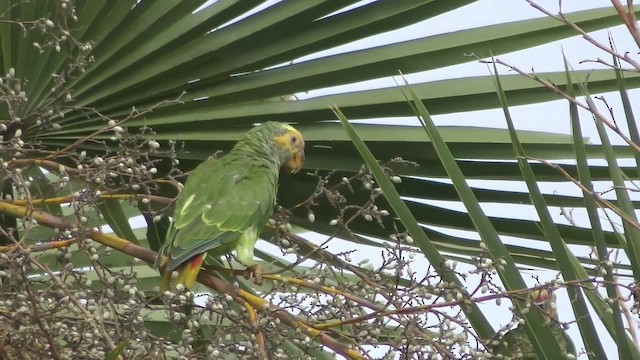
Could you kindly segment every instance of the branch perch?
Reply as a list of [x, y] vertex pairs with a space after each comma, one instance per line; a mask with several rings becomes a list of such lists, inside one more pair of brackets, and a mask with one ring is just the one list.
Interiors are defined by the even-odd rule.
[[[197, 281], [206, 286], [218, 292], [230, 295], [236, 302], [247, 308], [246, 304], [258, 311], [267, 312], [289, 326], [302, 332], [311, 337], [315, 338], [325, 346], [349, 359], [364, 359], [363, 355], [358, 351], [339, 342], [323, 331], [312, 328], [287, 311], [272, 304], [259, 297], [240, 289], [226, 282], [203, 270], [198, 275]], [[104, 234], [94, 229], [90, 229], [86, 232], [86, 237], [102, 244], [149, 263], [153, 263], [157, 257], [157, 253], [149, 249], [144, 248], [111, 234]], [[0, 213], [6, 214], [16, 218], [30, 217], [41, 225], [62, 230], [74, 227], [73, 225], [55, 216], [39, 210], [33, 210], [6, 202], [0, 202]], [[162, 260], [162, 267], [166, 263], [166, 259]]]

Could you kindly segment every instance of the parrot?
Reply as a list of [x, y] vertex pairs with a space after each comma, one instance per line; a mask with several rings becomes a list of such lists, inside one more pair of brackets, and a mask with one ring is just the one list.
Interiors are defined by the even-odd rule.
[[[549, 316], [549, 325], [554, 336], [558, 341], [563, 352], [562, 356], [557, 359], [566, 359], [569, 354], [573, 355], [573, 359], [577, 357], [575, 346], [572, 340], [564, 330], [559, 322], [558, 312], [555, 306], [556, 302], [556, 296], [552, 291], [545, 289], [540, 290], [533, 290], [530, 294], [534, 304], [536, 305]], [[527, 334], [527, 332], [523, 325], [519, 326], [509, 331], [501, 338], [498, 346], [490, 349], [493, 354], [498, 354], [507, 355], [507, 347], [512, 355], [511, 359], [527, 359], [534, 360], [538, 358]]]
[[219, 158], [210, 158], [195, 168], [186, 181], [183, 190], [178, 196], [174, 212], [164, 243], [159, 252], [155, 265], [160, 269], [163, 264], [163, 257], [167, 257], [160, 287], [161, 293], [168, 290], [174, 277], [173, 272], [178, 272], [175, 278], [176, 288], [181, 283], [186, 290], [192, 288], [206, 255], [221, 256], [229, 254], [235, 250], [237, 260], [255, 275], [258, 284], [259, 265], [253, 263], [254, 249], [259, 235], [273, 213], [276, 200], [280, 168], [295, 174], [303, 167], [305, 142], [300, 132], [290, 125], [279, 122], [266, 122], [251, 129], [237, 142], [230, 152]]

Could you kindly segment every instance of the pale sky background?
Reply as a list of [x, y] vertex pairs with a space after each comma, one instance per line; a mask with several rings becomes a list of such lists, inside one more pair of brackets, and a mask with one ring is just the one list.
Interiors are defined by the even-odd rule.
[[[458, 10], [402, 29], [375, 36], [296, 60], [298, 62], [313, 58], [442, 33], [506, 22], [545, 16], [521, 0], [482, 0]], [[524, 70], [534, 68], [536, 72], [553, 71], [563, 71], [562, 49], [572, 65], [577, 70], [599, 68], [595, 63], [579, 64], [583, 59], [610, 58], [607, 54], [578, 37], [568, 39], [497, 57]], [[536, 105], [512, 107], [511, 113], [517, 128], [521, 130], [536, 130], [571, 134], [567, 103], [563, 101], [554, 101]], [[433, 116], [438, 125], [470, 125], [506, 128], [504, 117], [501, 109]], [[475, 62], [414, 74], [406, 74], [406, 78], [413, 83], [469, 76], [489, 75], [487, 65]], [[302, 99], [339, 92], [396, 86], [396, 81], [391, 77], [297, 94]], [[535, 212], [530, 206], [484, 204], [483, 208], [488, 215], [510, 216], [527, 219], [537, 219]], [[493, 304], [481, 305], [496, 328], [510, 321], [509, 303], [505, 301], [501, 308]], [[638, 49], [625, 28], [619, 26], [610, 30], [620, 52], [638, 53]], [[609, 0], [565, 0], [562, 7], [565, 13], [592, 8], [611, 6]], [[544, 183], [540, 186], [545, 193], [559, 192], [564, 194], [580, 196], [580, 191], [572, 185], [562, 186], [552, 183]], [[572, 311], [565, 292], [558, 292], [558, 305], [561, 321], [572, 321]], [[354, 263], [369, 257], [374, 264], [381, 264], [380, 250], [364, 249], [353, 255]], [[615, 346], [605, 329], [595, 320], [605, 348], [611, 349], [610, 359], [618, 359]], [[609, 104], [616, 110], [620, 125], [624, 118], [620, 101], [615, 93], [605, 94]], [[494, 189], [505, 189], [505, 182], [469, 181], [470, 185]], [[573, 324], [568, 331], [579, 352], [583, 346], [577, 326]], [[584, 121], [585, 133], [595, 143], [599, 143], [595, 127], [588, 121]], [[331, 242], [330, 251], [353, 250], [353, 244], [336, 241]], [[558, 9], [558, 0], [538, 0], [539, 4], [555, 13]], [[465, 210], [461, 204], [430, 200], [429, 203], [457, 210]], [[416, 118], [394, 118], [383, 120], [386, 122], [418, 125]], [[280, 250], [261, 240], [257, 247], [280, 255]], [[588, 226], [588, 220], [583, 212], [576, 211], [574, 215], [579, 225]], [[556, 274], [548, 271], [527, 272], [539, 276], [543, 280], [553, 279]], [[598, 40], [607, 44], [607, 30], [591, 34]], [[560, 214], [559, 209], [552, 209], [553, 218], [560, 223], [568, 223]], [[509, 184], [510, 189], [526, 191], [524, 184]], [[518, 239], [504, 237], [507, 243], [523, 243]], [[636, 103], [640, 93], [633, 89], [631, 96]], [[614, 144], [623, 144], [620, 139], [612, 134], [611, 139]], [[579, 255], [586, 255], [586, 249], [574, 247]], [[143, 226], [144, 222], [137, 218], [132, 225]], [[324, 237], [312, 236], [313, 241], [324, 242]], [[543, 247], [549, 249], [548, 243], [531, 242]], [[455, 235], [461, 233], [452, 230], [438, 229]], [[600, 190], [608, 189], [610, 184], [602, 184]], [[525, 278], [532, 285], [536, 283], [529, 277]], [[294, 261], [296, 256], [288, 255], [287, 259]], [[427, 262], [422, 258], [421, 262], [426, 269]], [[271, 6], [274, 2], [265, 3], [264, 7]], [[502, 75], [507, 73], [506, 69], [500, 69]], [[412, 268], [420, 272], [418, 264]], [[636, 114], [640, 116], [640, 110], [636, 108]], [[585, 354], [579, 359], [588, 359]], [[363, 1], [358, 6], [371, 1]], [[468, 232], [464, 236], [471, 237]]]

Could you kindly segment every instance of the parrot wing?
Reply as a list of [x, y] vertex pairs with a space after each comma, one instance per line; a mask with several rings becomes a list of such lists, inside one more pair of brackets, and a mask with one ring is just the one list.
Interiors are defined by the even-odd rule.
[[209, 251], [221, 255], [231, 252], [248, 230], [255, 237], [268, 220], [274, 206], [276, 186], [275, 180], [259, 168], [237, 162], [225, 163], [223, 158], [208, 160], [197, 167], [191, 175], [176, 205], [173, 220], [168, 232], [162, 254], [169, 257], [166, 269], [170, 271], [194, 256]]

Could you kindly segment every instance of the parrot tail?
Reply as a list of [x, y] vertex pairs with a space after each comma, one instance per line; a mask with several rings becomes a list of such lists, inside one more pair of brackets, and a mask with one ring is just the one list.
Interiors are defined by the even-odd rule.
[[[208, 254], [204, 253], [195, 256], [179, 266], [175, 271], [177, 271], [178, 275], [176, 279], [176, 285], [180, 284], [184, 285], [185, 289], [191, 289], [196, 279], [201, 267], [201, 265]], [[173, 270], [164, 273], [161, 281], [160, 290], [162, 294], [169, 289], [171, 283]]]

